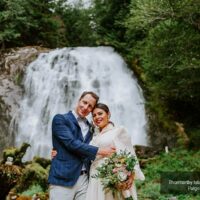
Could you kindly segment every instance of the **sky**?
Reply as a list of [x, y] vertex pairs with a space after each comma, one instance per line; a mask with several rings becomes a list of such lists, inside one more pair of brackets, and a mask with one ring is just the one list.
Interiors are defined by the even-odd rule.
[[72, 4], [76, 4], [80, 1], [83, 2], [85, 8], [86, 6], [86, 8], [89, 7], [91, 4], [91, 0], [67, 0], [68, 3], [74, 5]]

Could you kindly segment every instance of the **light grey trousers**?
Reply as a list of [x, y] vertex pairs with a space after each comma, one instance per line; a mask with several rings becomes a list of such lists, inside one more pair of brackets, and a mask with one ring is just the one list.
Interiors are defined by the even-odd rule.
[[88, 184], [88, 175], [86, 174], [82, 174], [84, 175], [81, 175], [75, 185], [71, 187], [62, 186], [54, 185], [50, 185], [49, 190], [49, 196], [50, 194], [49, 200], [86, 200], [86, 195]]

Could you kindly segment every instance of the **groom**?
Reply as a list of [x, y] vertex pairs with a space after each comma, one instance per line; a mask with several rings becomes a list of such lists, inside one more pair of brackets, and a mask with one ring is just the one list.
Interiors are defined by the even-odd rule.
[[85, 117], [92, 111], [99, 99], [99, 97], [93, 92], [87, 91], [82, 94], [77, 103], [75, 110], [69, 112], [63, 115], [59, 114], [55, 115], [53, 119], [52, 126], [52, 132], [53, 148], [57, 150], [57, 155], [53, 158], [50, 169], [48, 181], [50, 185], [50, 200], [85, 200], [85, 197], [88, 184], [88, 174], [90, 165], [90, 161], [94, 160], [97, 155], [106, 156], [111, 154], [115, 152], [115, 149], [111, 147], [107, 148], [99, 148], [88, 144], [92, 138], [92, 134], [90, 131], [91, 126]]

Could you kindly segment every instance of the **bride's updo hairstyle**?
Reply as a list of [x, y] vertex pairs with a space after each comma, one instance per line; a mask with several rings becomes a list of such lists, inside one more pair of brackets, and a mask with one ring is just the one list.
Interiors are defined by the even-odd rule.
[[[97, 103], [95, 107], [94, 108], [94, 109], [97, 108], [104, 110], [109, 116], [110, 119], [111, 114], [109, 108], [106, 104], [102, 103]], [[114, 127], [114, 123], [111, 121], [108, 122], [111, 123]]]
[[102, 103], [97, 103], [94, 108], [94, 109], [97, 108], [104, 110], [108, 115], [110, 113], [110, 111], [107, 105]]

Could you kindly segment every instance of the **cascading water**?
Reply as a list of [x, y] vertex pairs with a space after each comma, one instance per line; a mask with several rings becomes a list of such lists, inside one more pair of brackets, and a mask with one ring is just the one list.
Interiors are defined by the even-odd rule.
[[28, 66], [24, 82], [25, 94], [20, 106], [20, 111], [18, 117], [14, 120], [17, 124], [16, 145], [18, 146], [25, 142], [31, 143], [31, 147], [26, 153], [25, 160], [31, 159], [36, 155], [48, 158], [50, 157], [50, 151], [52, 147], [51, 136], [51, 124], [53, 116], [58, 113], [65, 113], [74, 108], [76, 102], [83, 91], [91, 90], [97, 93], [100, 97], [100, 102], [106, 103], [110, 107], [111, 113], [111, 120], [117, 125], [123, 125], [131, 135], [133, 144], [146, 145], [146, 130], [145, 132], [146, 123], [144, 105], [144, 101], [141, 90], [131, 71], [127, 67], [122, 58], [110, 47], [98, 47], [94, 48], [84, 47], [68, 48], [59, 49], [46, 53], [41, 54], [37, 59]]

